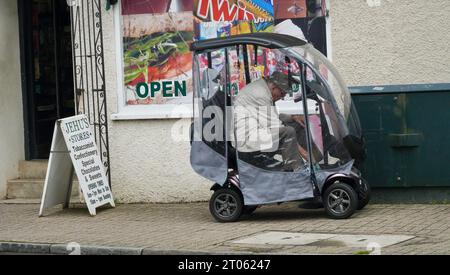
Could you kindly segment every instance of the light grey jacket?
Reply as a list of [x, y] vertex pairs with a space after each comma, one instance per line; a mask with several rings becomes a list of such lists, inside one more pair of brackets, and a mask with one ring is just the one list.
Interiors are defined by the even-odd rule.
[[234, 121], [237, 143], [237, 149], [234, 137], [232, 137], [232, 143], [235, 148], [242, 152], [273, 151], [278, 147], [279, 137], [278, 139], [279, 128], [283, 126], [279, 118], [278, 112], [273, 103], [271, 92], [265, 80], [261, 79], [247, 85], [244, 89], [240, 90], [238, 95], [234, 99], [233, 105], [234, 107]]

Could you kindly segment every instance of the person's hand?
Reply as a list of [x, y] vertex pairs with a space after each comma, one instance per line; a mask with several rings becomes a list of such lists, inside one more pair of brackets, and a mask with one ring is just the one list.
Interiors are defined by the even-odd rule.
[[281, 113], [280, 115], [279, 113], [279, 118], [284, 124], [289, 123], [295, 122], [294, 121], [292, 116], [287, 114]]
[[305, 127], [305, 117], [303, 116], [298, 115], [294, 115], [293, 117], [292, 115], [292, 119], [296, 122], [300, 124], [301, 126]]
[[299, 145], [298, 144], [298, 149], [300, 154], [304, 161], [307, 161], [305, 162], [309, 161], [309, 155], [307, 151], [308, 150], [306, 150], [302, 147]]

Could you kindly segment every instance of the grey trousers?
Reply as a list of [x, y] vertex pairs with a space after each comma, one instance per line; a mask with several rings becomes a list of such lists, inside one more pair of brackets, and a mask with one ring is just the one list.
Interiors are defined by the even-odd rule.
[[279, 129], [279, 150], [281, 151], [285, 165], [285, 168], [294, 170], [297, 170], [302, 167], [304, 163], [302, 159], [301, 155], [299, 151], [299, 146], [297, 140], [297, 136], [296, 132], [294, 128], [290, 126], [285, 126], [280, 128]]

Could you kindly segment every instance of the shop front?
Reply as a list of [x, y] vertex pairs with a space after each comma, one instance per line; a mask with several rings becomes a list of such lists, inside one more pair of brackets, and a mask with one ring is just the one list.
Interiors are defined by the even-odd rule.
[[[0, 84], [11, 88], [2, 90], [1, 128], [5, 129], [0, 146], [11, 157], [1, 161], [0, 196], [7, 196], [7, 181], [19, 177], [19, 161], [48, 158], [54, 120], [80, 113], [87, 113], [94, 128], [104, 164], [107, 169], [114, 196], [120, 203], [205, 201], [210, 197], [210, 183], [195, 174], [190, 165], [189, 129], [192, 117], [192, 54], [188, 48], [192, 41], [244, 33], [273, 32], [289, 34], [306, 39], [337, 66], [349, 86], [394, 85], [444, 83], [450, 82], [449, 59], [447, 42], [450, 38], [446, 14], [450, 14], [450, 5], [439, 1], [412, 1], [264, 0], [253, 1], [215, 0], [133, 0], [103, 1], [10, 0], [2, 2], [0, 31], [1, 55]], [[245, 64], [244, 52], [231, 57], [238, 67]], [[267, 69], [259, 65], [251, 68], [250, 73], [255, 76]], [[288, 102], [281, 102], [279, 109], [288, 108]], [[234, 88], [238, 91], [241, 79], [236, 79]]]
[[[191, 122], [193, 105], [192, 54], [188, 48], [192, 41], [247, 33], [266, 32], [290, 33], [309, 40], [326, 55], [329, 47], [327, 40], [327, 1], [269, 1], [265, 0], [255, 1], [180, 0], [176, 1], [140, 1], [122, 0], [105, 16], [104, 25], [105, 34], [114, 30], [114, 40], [105, 41], [106, 51], [107, 88], [116, 87], [116, 93], [109, 92], [108, 105], [111, 120], [109, 128], [112, 182], [115, 195], [125, 201], [162, 202], [207, 200], [210, 195], [210, 183], [194, 174], [190, 165], [189, 129]], [[245, 62], [244, 52], [233, 56], [233, 62], [243, 67]], [[255, 66], [251, 68], [251, 74], [257, 74], [265, 69], [261, 66]], [[235, 84], [239, 90], [241, 80], [236, 79]]]
[[[106, 79], [108, 94], [108, 112], [112, 183], [116, 197], [125, 202], [175, 202], [207, 200], [210, 196], [210, 183], [198, 177], [192, 170], [189, 157], [190, 147], [188, 136], [192, 113], [192, 79], [191, 64], [187, 65], [192, 57], [186, 46], [190, 41], [247, 32], [266, 31], [270, 32], [291, 33], [304, 37], [329, 58], [340, 70], [349, 86], [434, 83], [444, 83], [449, 81], [448, 68], [440, 65], [450, 62], [444, 50], [443, 36], [449, 38], [444, 26], [436, 23], [444, 16], [442, 12], [433, 13], [434, 18], [429, 20], [436, 30], [418, 45], [414, 40], [429, 33], [421, 20], [428, 16], [417, 10], [449, 10], [449, 5], [434, 3], [426, 7], [419, 2], [355, 1], [252, 1], [252, 5], [259, 4], [258, 9], [242, 1], [193, 1], [192, 6], [183, 1], [158, 1], [159, 5], [151, 5], [152, 1], [141, 2], [139, 7], [132, 1], [121, 0], [104, 17]], [[246, 62], [239, 56], [234, 56], [237, 65]], [[258, 67], [252, 72], [258, 74]]]

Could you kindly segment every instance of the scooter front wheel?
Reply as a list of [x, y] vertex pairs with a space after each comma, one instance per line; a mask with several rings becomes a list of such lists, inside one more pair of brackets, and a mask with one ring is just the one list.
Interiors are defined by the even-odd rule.
[[212, 215], [218, 222], [234, 222], [238, 220], [242, 214], [244, 206], [243, 199], [242, 195], [236, 191], [230, 188], [223, 188], [214, 192], [210, 200], [209, 204], [209, 208]]
[[353, 215], [357, 208], [358, 204], [358, 196], [355, 190], [349, 185], [341, 182], [337, 182], [328, 187], [323, 195], [323, 201], [326, 213], [328, 214], [328, 216], [334, 219], [345, 219]]

